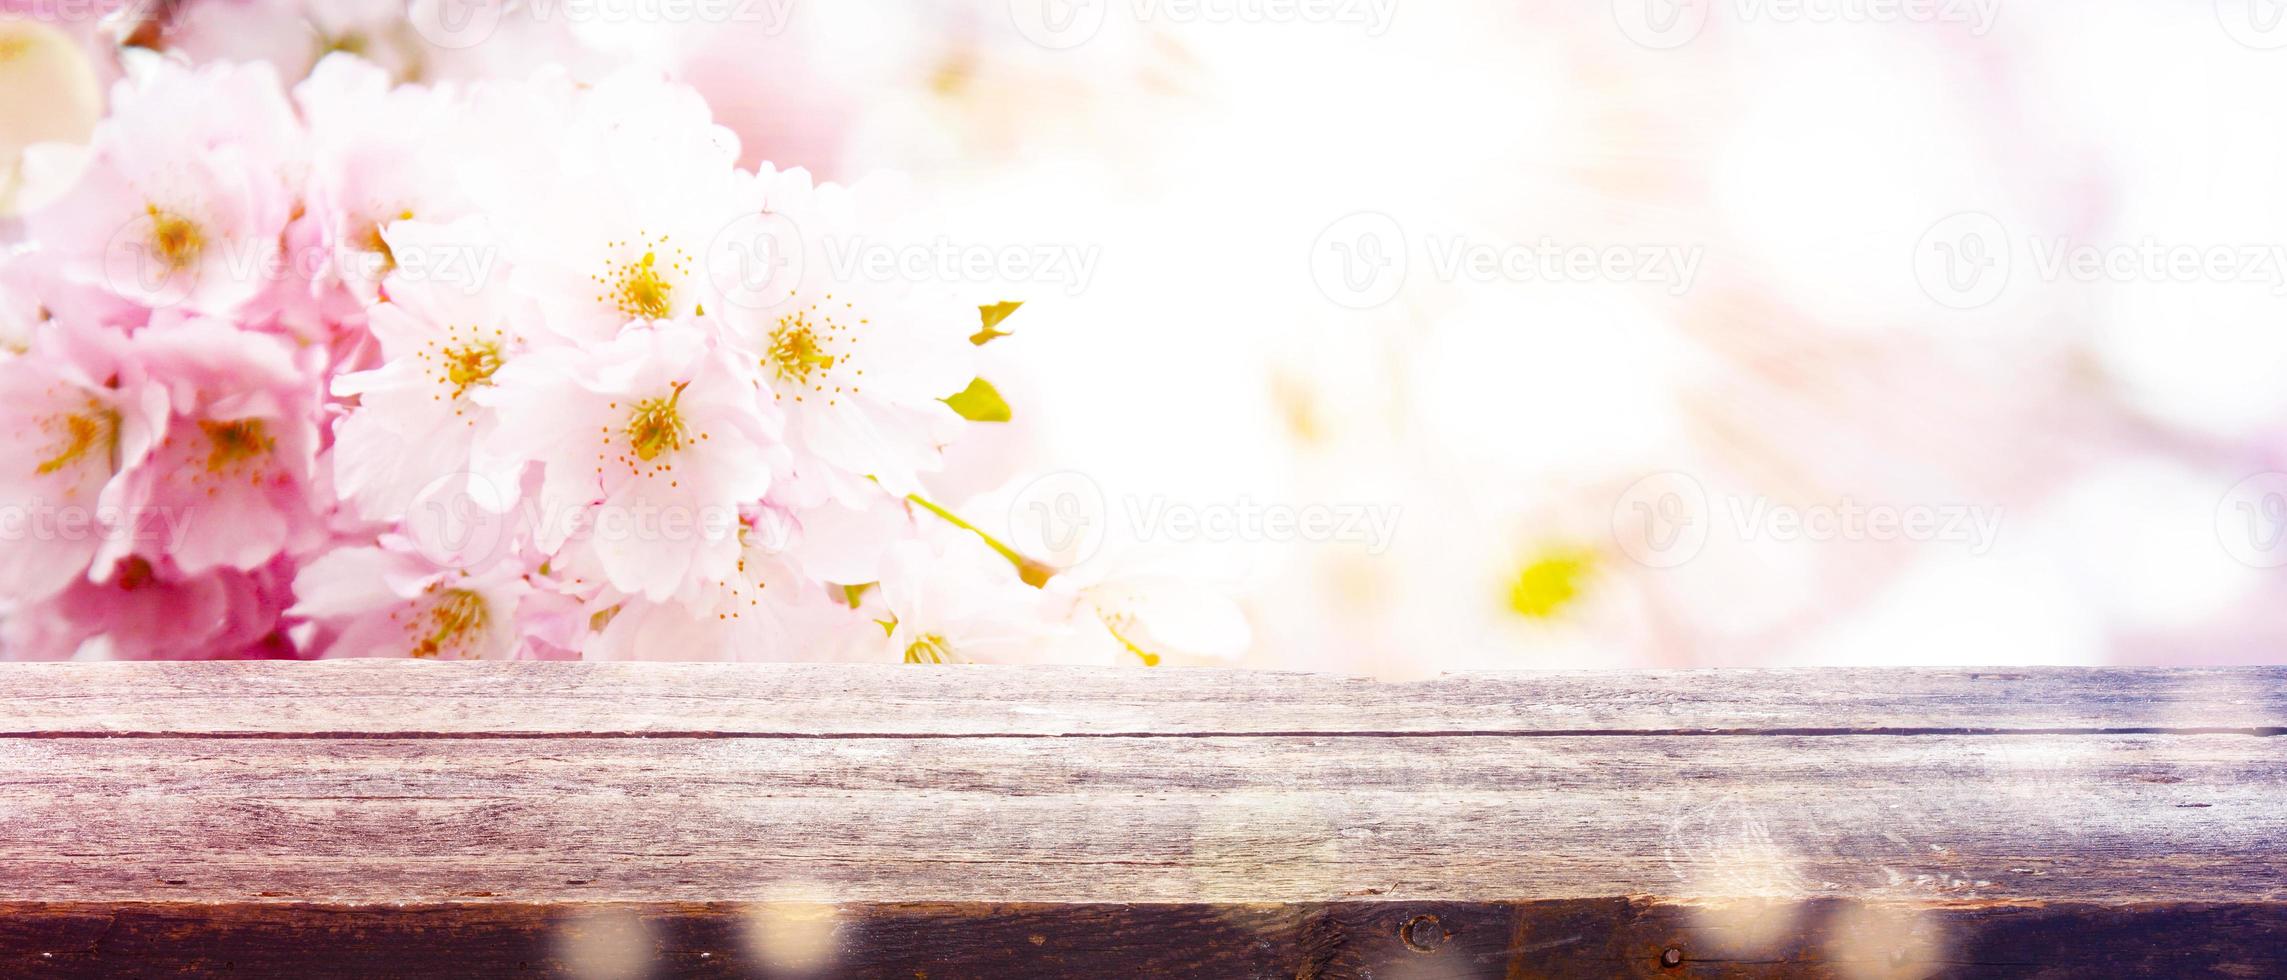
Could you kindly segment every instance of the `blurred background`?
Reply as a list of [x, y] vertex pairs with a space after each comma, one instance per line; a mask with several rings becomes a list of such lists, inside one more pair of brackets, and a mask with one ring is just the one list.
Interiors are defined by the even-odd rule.
[[937, 495], [1031, 554], [1077, 570], [1151, 568], [1237, 597], [1255, 631], [1245, 665], [1410, 676], [1455, 669], [1761, 665], [2196, 664], [2276, 661], [2287, 629], [2287, 200], [2287, 131], [2275, 119], [2287, 78], [2287, 8], [2273, 0], [1593, 0], [1569, 4], [1428, 0], [612, 0], [510, 3], [0, 0], [6, 197], [20, 206], [47, 192], [23, 145], [85, 134], [123, 41], [208, 58], [266, 58], [292, 80], [327, 50], [351, 50], [425, 83], [563, 64], [580, 73], [647, 64], [697, 85], [759, 159], [844, 180], [900, 172], [931, 231], [902, 274], [938, 278], [979, 302], [1022, 301], [985, 353], [1015, 418], [960, 445]]

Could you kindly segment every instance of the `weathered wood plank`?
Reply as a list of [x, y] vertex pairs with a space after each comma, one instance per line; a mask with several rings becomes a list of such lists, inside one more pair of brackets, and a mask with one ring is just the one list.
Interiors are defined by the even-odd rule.
[[1304, 902], [1356, 897], [1464, 901], [1657, 895], [1676, 898], [1841, 895], [1876, 900], [2287, 900], [2287, 738], [2239, 735], [1786, 737], [1248, 737], [1183, 739], [89, 739], [29, 740], [0, 752], [0, 866], [22, 895], [69, 901], [189, 900], [442, 901], [473, 895], [517, 902], [765, 900], [793, 888], [837, 901]]
[[892, 665], [338, 662], [303, 664], [207, 663], [0, 664], [0, 734], [244, 733], [582, 734], [661, 733], [741, 735], [938, 734], [1496, 733], [1943, 730], [2287, 730], [2287, 668], [2139, 669], [1798, 669], [1478, 673], [1405, 684], [1320, 675], [1196, 669], [1143, 671], [1042, 667], [912, 667]]
[[1905, 978], [1987, 976], [2079, 980], [2090, 977], [2272, 977], [2287, 975], [2287, 916], [2274, 909], [2197, 904], [2135, 910], [2087, 905], [1902, 908], [1828, 899], [1782, 904], [1687, 905], [1616, 900], [1479, 904], [1359, 902], [1285, 906], [1165, 905], [600, 905], [579, 907], [503, 905], [349, 908], [278, 905], [0, 906], [0, 970], [10, 975], [66, 978], [157, 975], [471, 977], [920, 977], [929, 980], [1023, 977], [1167, 977], [1257, 980], [1384, 978], [1391, 980], [1521, 980], [1554, 977], [1686, 978], [1773, 977]]
[[785, 976], [804, 964], [834, 976], [1524, 977], [1547, 976], [2278, 976], [2287, 964], [2287, 670], [1780, 671], [1474, 675], [1409, 685], [1262, 673], [701, 665], [355, 664], [0, 666], [0, 975], [96, 976], [171, 973], [646, 976]]

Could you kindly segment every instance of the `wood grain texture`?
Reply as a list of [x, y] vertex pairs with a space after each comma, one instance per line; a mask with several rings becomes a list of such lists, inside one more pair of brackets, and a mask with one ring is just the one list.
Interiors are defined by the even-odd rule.
[[1049, 667], [649, 663], [472, 663], [336, 661], [316, 663], [0, 664], [0, 734], [144, 733], [683, 734], [752, 735], [936, 734], [1143, 735], [1414, 732], [1451, 733], [2120, 730], [2278, 731], [2287, 724], [2287, 668], [2143, 669], [1813, 669], [1480, 673], [1404, 684], [1323, 675], [1194, 669], [1136, 671]]
[[1354, 902], [1286, 906], [1136, 905], [591, 906], [469, 905], [343, 909], [286, 905], [0, 906], [0, 967], [13, 976], [88, 977], [175, 975], [451, 977], [858, 977], [997, 980], [1012, 977], [1197, 977], [1218, 980], [1523, 980], [1582, 977], [1706, 980], [1740, 977], [1910, 978], [1984, 976], [2078, 980], [2094, 977], [2275, 977], [2287, 974], [2287, 919], [2241, 906], [2190, 905], [2135, 909], [2088, 905], [1905, 909], [1829, 899], [1790, 905], [1687, 906], [1616, 898], [1596, 901], [1465, 904]]
[[347, 663], [0, 665], [0, 975], [150, 975], [156, 973], [660, 976], [1096, 976], [1302, 977], [2287, 975], [2287, 670], [1762, 671], [1469, 675], [1413, 685], [1249, 672], [811, 666]]

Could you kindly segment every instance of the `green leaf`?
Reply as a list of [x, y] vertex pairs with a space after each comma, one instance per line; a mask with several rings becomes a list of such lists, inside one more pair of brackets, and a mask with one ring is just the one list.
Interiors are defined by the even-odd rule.
[[1022, 306], [1021, 302], [1010, 301], [980, 307], [982, 329], [970, 337], [971, 343], [981, 346], [995, 339], [1012, 334], [997, 329], [1000, 323]]
[[965, 419], [978, 422], [1008, 422], [1012, 416], [1011, 409], [993, 386], [982, 378], [973, 380], [964, 391], [943, 400]]

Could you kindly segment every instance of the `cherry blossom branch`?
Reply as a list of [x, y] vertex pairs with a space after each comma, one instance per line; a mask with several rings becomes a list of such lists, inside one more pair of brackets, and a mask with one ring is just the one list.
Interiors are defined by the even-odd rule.
[[906, 499], [953, 525], [975, 535], [985, 544], [1011, 563], [1026, 584], [1041, 587], [1058, 573], [1059, 569], [1025, 556], [981, 529], [945, 508], [917, 494], [908, 494]]

